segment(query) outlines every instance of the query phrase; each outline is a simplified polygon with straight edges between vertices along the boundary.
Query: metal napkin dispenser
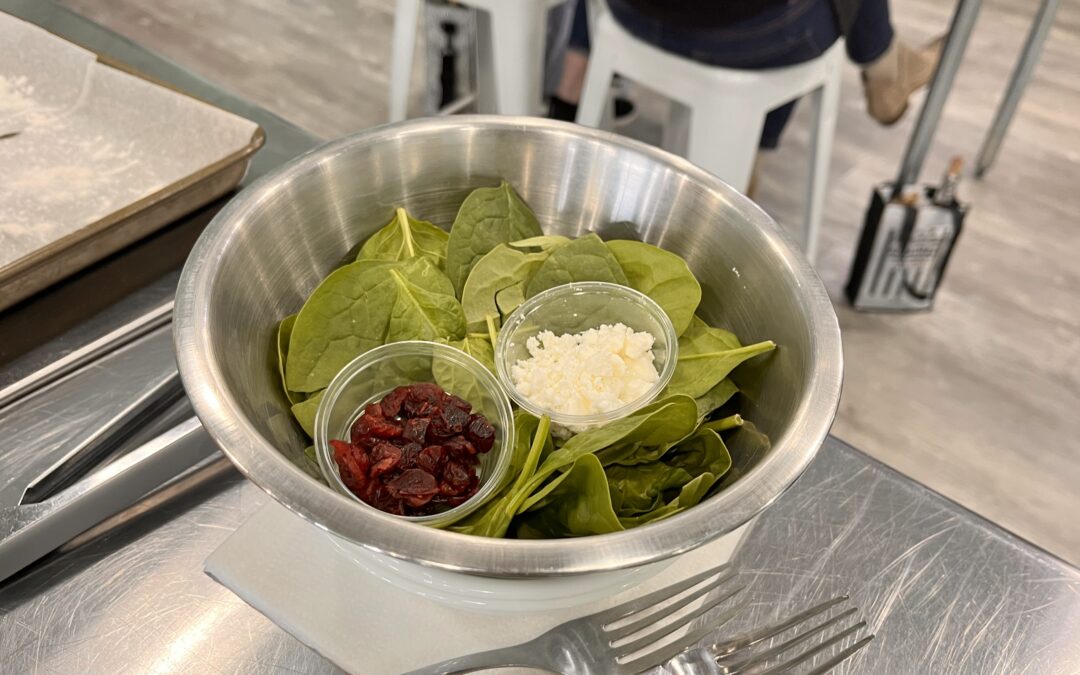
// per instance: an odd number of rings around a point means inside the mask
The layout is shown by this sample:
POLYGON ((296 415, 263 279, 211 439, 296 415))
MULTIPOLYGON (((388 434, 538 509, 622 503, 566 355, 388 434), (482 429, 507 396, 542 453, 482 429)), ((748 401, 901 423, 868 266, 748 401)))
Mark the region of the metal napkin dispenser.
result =
POLYGON ((948 262, 961 231, 967 208, 951 195, 946 199, 937 199, 938 188, 930 186, 913 186, 897 197, 893 197, 895 187, 890 182, 876 186, 866 218, 845 292, 854 309, 874 311, 915 311, 931 309, 936 292, 943 280, 948 262))

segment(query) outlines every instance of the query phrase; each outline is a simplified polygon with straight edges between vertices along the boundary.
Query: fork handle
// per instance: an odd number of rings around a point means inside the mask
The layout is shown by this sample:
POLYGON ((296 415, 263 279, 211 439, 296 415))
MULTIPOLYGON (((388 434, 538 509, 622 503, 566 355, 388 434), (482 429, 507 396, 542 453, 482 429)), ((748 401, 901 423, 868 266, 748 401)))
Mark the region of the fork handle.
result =
POLYGON ((405 675, 454 675, 502 667, 519 667, 538 668, 552 672, 552 663, 543 657, 545 651, 541 646, 531 643, 508 647, 470 654, 448 660, 406 673, 405 675))

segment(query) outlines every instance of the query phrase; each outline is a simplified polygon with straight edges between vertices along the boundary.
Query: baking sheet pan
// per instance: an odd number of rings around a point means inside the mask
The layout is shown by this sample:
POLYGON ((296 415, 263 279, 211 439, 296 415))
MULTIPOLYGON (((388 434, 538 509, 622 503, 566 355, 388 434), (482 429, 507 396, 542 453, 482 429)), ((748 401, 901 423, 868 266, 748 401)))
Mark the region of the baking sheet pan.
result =
POLYGON ((0 51, 0 310, 139 239, 233 189, 242 180, 252 154, 264 143, 264 134, 257 124, 163 85, 27 23, 0 12, 0 43, 15 47, 0 51))

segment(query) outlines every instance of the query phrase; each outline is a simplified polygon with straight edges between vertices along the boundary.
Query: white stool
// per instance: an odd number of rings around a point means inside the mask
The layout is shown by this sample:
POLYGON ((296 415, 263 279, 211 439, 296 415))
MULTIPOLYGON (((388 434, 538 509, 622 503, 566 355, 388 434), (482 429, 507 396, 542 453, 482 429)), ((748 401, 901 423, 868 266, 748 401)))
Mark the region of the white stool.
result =
MULTIPOLYGON (((478 80, 478 107, 480 111, 514 115, 536 115, 540 112, 547 14, 547 10, 565 0, 464 0, 461 4, 482 11, 477 17, 477 38, 479 55, 478 80)), ((390 84, 390 122, 405 119, 411 70, 420 8, 424 0, 397 0, 393 36, 390 84)))
MULTIPOLYGON (((604 7, 593 21, 592 51, 576 122, 590 126, 599 126, 603 118, 613 75, 617 73, 642 84, 686 106, 673 106, 674 125, 688 127, 685 157, 744 193, 747 189, 767 112, 789 101, 811 93, 814 115, 803 239, 803 248, 811 263, 815 259, 836 118, 844 47, 841 39, 817 59, 793 66, 766 70, 739 70, 706 65, 662 50, 627 33, 604 7)), ((590 3, 591 10, 601 3, 590 3)))

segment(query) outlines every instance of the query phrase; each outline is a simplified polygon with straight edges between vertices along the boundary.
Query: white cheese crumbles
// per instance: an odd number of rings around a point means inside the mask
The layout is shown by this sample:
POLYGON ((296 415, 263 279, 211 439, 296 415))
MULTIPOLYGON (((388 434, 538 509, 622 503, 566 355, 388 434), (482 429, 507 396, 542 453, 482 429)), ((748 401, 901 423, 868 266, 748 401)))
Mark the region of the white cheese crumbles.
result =
POLYGON ((543 331, 525 343, 531 357, 519 361, 511 367, 511 377, 518 392, 536 405, 558 413, 573 415, 587 415, 609 412, 641 398, 659 378, 652 351, 654 336, 646 332, 637 332, 619 322, 613 325, 604 325, 576 334, 555 335, 552 331, 543 331))

